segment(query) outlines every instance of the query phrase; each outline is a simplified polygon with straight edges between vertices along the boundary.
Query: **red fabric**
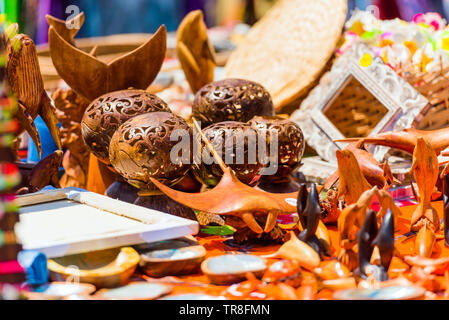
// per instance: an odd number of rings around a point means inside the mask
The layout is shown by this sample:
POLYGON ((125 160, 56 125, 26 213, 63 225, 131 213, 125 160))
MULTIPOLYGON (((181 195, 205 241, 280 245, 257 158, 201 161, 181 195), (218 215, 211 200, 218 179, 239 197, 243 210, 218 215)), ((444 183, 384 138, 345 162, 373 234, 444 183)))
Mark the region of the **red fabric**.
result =
POLYGON ((17 260, 13 260, 13 261, 0 262, 0 274, 6 274, 21 273, 25 272, 17 260))
POLYGON ((395 0, 376 0, 375 3, 376 6, 379 7, 380 11, 380 16, 379 18, 383 20, 388 19, 392 19, 400 17, 400 13, 397 4, 395 0))

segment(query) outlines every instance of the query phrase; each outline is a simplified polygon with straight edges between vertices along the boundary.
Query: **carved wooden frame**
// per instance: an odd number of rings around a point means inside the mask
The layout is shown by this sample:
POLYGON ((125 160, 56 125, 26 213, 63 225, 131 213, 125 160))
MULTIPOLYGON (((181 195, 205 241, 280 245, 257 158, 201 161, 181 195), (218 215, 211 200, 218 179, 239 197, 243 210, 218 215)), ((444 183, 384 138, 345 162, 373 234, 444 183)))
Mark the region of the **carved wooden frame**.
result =
MULTIPOLYGON (((344 148, 347 144, 333 141, 346 138, 323 113, 335 100, 353 77, 358 81, 388 110, 386 114, 370 133, 370 136, 380 132, 392 130, 396 131, 411 127, 421 112, 429 103, 427 99, 417 91, 379 58, 366 44, 360 42, 353 45, 351 49, 342 56, 336 60, 331 70, 322 77, 319 84, 311 91, 309 95, 302 103, 300 108, 292 114, 291 119, 297 123, 302 129, 307 143, 316 150, 320 157, 328 161, 336 161, 335 151, 344 148), (360 66, 360 61, 365 54, 369 54, 372 60, 371 64, 365 67, 360 66)), ((383 159, 388 148, 384 147, 375 147, 374 156, 379 160, 383 159)))

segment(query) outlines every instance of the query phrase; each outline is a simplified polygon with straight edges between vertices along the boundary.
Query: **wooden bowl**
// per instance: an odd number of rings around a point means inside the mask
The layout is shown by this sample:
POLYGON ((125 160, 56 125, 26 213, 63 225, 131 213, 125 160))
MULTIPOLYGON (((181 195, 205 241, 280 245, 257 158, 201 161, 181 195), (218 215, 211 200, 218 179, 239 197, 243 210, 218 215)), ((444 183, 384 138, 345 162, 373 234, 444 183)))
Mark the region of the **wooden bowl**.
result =
POLYGON ((116 248, 73 255, 48 260, 48 268, 50 271, 50 278, 55 281, 63 281, 69 278, 78 280, 83 283, 89 283, 94 285, 98 288, 108 288, 120 286, 126 284, 131 276, 134 272, 140 259, 138 254, 132 247, 124 247, 122 248, 116 248))
POLYGON ((202 263, 201 268, 202 272, 207 275, 211 283, 217 285, 228 285, 246 280, 246 273, 251 272, 258 278, 262 278, 263 275, 267 267, 266 264, 266 260, 257 256, 246 254, 238 254, 232 255, 229 254, 225 255, 209 258, 202 263))
POLYGON ((140 254, 140 260, 139 265, 146 274, 151 277, 162 277, 170 275, 185 275, 197 272, 198 271, 201 263, 205 258, 206 252, 205 248, 197 243, 198 242, 186 238, 171 240, 142 245, 135 247, 140 254))
POLYGON ((103 289, 97 292, 94 296, 94 298, 104 300, 152 300, 168 294, 171 292, 172 288, 171 286, 161 284, 145 282, 133 282, 128 285, 113 289, 103 289))
POLYGON ((40 286, 33 291, 24 293, 28 299, 33 300, 49 300, 62 299, 69 296, 74 295, 86 297, 93 293, 96 289, 94 285, 82 283, 58 282, 53 282, 48 284, 40 286))

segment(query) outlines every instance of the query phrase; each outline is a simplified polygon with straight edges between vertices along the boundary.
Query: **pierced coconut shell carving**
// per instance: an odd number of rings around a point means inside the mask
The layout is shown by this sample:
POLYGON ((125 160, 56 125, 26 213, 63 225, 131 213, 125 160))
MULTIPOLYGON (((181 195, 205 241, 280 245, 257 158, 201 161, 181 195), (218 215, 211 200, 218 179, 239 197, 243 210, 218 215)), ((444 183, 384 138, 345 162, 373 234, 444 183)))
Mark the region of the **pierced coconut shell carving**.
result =
MULTIPOLYGON (((249 124, 233 121, 227 121, 211 125, 203 130, 203 132, 213 148, 221 157, 227 166, 231 168, 239 180, 246 184, 252 184, 257 181, 257 177, 262 166, 258 161, 256 155, 257 137, 257 133, 249 124), (254 154, 254 159, 249 156, 254 154)), ((213 158, 210 154, 206 145, 203 140, 201 151, 202 156, 201 161, 193 166, 193 172, 202 183, 209 186, 213 186, 217 185, 223 175, 223 171, 218 163, 212 162, 213 158), (209 160, 207 155, 210 155, 209 160)))
POLYGON ((47 126, 58 148, 61 149, 60 134, 58 124, 51 101, 44 88, 44 85, 38 61, 36 47, 31 38, 23 34, 19 34, 14 37, 8 47, 8 56, 7 73, 10 86, 18 100, 19 107, 15 116, 20 123, 20 127, 16 134, 18 136, 25 130, 29 133, 38 151, 40 157, 41 154, 41 143, 38 132, 34 124, 35 119, 39 114, 47 126))
POLYGON ((274 110, 273 103, 269 94, 260 84, 251 81, 239 79, 226 79, 211 83, 205 86, 198 91, 193 102, 192 111, 193 117, 200 121, 203 128, 215 123, 226 121, 235 121, 246 122, 250 120, 255 116, 274 116, 274 110))
POLYGON ((89 101, 91 101, 104 94, 113 91, 126 89, 132 87, 138 89, 146 89, 153 81, 156 77, 162 66, 166 51, 166 29, 163 24, 152 37, 145 43, 133 51, 106 64, 92 55, 74 47, 59 34, 53 26, 49 27, 49 44, 51 57, 54 65, 58 73, 72 89, 89 101))
POLYGON ((195 93, 205 85, 213 81, 214 77, 215 61, 215 51, 208 38, 207 31, 207 27, 203 19, 203 14, 201 10, 197 10, 191 12, 184 18, 179 26, 177 33, 177 45, 176 52, 188 82, 193 93, 195 93))
POLYGON ((171 141, 172 133, 176 130, 183 130, 187 135, 187 146, 191 146, 192 136, 192 129, 184 119, 169 112, 152 112, 139 115, 132 118, 119 127, 112 137, 109 150, 110 159, 111 163, 120 175, 124 177, 127 182, 136 187, 144 191, 152 191, 157 190, 150 180, 152 178, 157 179, 168 185, 174 185, 182 179, 190 168, 191 158, 184 161, 181 154, 173 154, 176 158, 172 159, 172 148, 182 140, 171 141))
POLYGON ((273 130, 277 133, 278 144, 277 171, 275 175, 263 175, 258 186, 260 189, 271 192, 284 193, 293 192, 299 190, 299 185, 292 179, 291 174, 295 169, 299 167, 305 147, 305 143, 304 136, 300 127, 292 121, 280 117, 256 116, 248 122, 256 131, 264 133, 262 141, 266 142, 266 152, 268 153, 270 149, 270 138, 272 137, 269 132, 273 130))
POLYGON ((81 124, 81 129, 83 138, 86 144, 94 155, 104 163, 109 164, 109 148, 110 140, 117 129, 125 122, 133 117, 150 112, 155 112, 159 111, 170 112, 168 105, 156 96, 141 90, 123 90, 106 94, 94 100, 87 108, 84 114, 81 124))

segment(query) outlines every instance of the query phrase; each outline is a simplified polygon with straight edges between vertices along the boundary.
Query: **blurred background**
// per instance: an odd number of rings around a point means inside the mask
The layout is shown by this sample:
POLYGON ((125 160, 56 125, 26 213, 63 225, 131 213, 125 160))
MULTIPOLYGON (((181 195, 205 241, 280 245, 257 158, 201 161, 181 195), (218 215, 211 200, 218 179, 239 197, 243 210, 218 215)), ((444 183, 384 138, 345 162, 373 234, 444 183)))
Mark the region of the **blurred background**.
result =
MULTIPOLYGON (((77 37, 92 37, 103 36, 120 33, 152 33, 162 24, 166 24, 168 31, 175 31, 182 18, 190 11, 197 9, 203 10, 208 26, 232 26, 239 23, 254 24, 277 0, 126 0, 0 0, 0 12, 6 13, 10 22, 20 22, 21 32, 31 35, 37 44, 46 43, 48 26, 44 15, 48 13, 64 19, 72 14, 71 10, 65 11, 73 4, 86 13, 86 22, 77 37)), ((380 18, 385 19, 400 18, 407 21, 411 21, 415 14, 422 12, 438 12, 447 19, 449 15, 449 0, 349 0, 348 5, 350 9, 348 15, 352 9, 357 8, 364 10, 373 6, 380 18)))

